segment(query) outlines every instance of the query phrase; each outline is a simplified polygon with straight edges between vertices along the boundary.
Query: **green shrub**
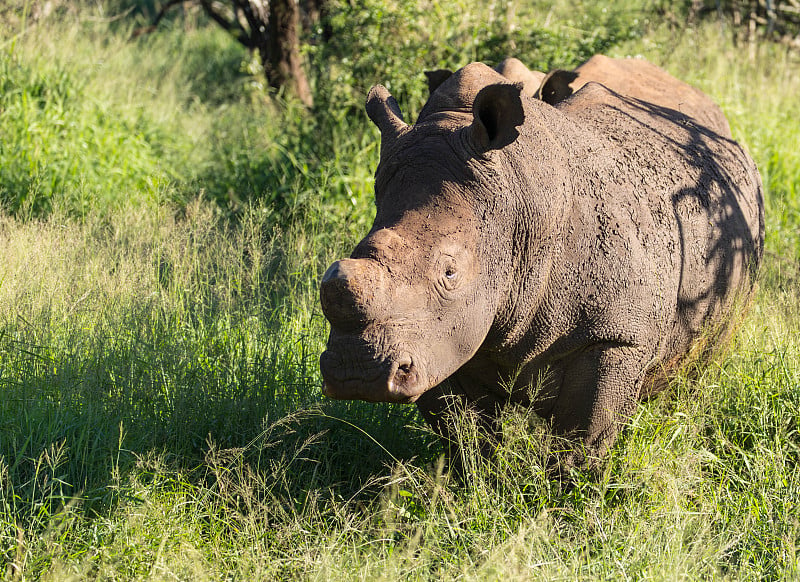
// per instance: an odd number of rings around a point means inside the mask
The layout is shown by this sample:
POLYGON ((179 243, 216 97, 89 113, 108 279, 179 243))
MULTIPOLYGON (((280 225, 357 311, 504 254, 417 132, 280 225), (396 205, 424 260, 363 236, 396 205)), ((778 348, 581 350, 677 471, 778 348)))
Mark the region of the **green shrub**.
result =
POLYGON ((318 40, 308 48, 319 111, 336 119, 361 112, 364 97, 372 84, 383 83, 394 95, 412 122, 427 97, 427 88, 423 71, 441 68, 456 69, 472 61, 481 61, 493 66, 510 55, 519 58, 531 68, 546 71, 552 68, 573 66, 621 42, 639 37, 643 32, 649 9, 643 4, 630 4, 623 8, 613 3, 598 3, 576 11, 571 3, 526 3, 520 6, 510 1, 478 3, 402 0, 391 2, 368 0, 356 3, 331 0, 328 4, 327 41, 318 40))

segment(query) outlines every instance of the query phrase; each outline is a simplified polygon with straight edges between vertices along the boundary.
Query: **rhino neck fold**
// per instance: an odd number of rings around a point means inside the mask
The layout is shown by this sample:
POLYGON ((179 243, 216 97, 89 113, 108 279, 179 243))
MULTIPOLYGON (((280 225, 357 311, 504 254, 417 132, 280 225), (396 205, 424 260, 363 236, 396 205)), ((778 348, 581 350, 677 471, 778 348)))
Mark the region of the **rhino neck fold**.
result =
MULTIPOLYGON (((534 131, 524 128, 519 140, 497 155, 502 156, 505 171, 501 177, 503 183, 515 185, 512 191, 503 193, 505 202, 514 204, 514 221, 505 244, 512 249, 510 256, 511 262, 495 320, 485 346, 491 351, 545 349, 549 335, 548 331, 532 324, 553 299, 548 293, 564 264, 562 256, 564 240, 570 234, 568 229, 573 211, 575 182, 572 176, 576 169, 569 161, 570 141, 576 132, 573 122, 557 110, 537 101, 526 108, 526 115, 543 117, 545 123, 534 131), (524 164, 517 161, 521 155, 526 160, 524 164), (534 347, 521 348, 521 344, 534 347)), ((499 159, 492 164, 497 168, 499 159)))

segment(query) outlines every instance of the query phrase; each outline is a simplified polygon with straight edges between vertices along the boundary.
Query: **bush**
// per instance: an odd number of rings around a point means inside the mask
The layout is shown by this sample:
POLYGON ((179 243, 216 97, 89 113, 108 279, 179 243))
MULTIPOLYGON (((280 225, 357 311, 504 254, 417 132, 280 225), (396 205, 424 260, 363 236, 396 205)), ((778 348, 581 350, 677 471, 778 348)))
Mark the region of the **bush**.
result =
POLYGON ((559 16, 549 23, 543 10, 534 4, 516 14, 510 1, 468 7, 457 3, 370 0, 354 3, 331 0, 326 11, 325 34, 314 30, 306 46, 317 106, 310 114, 290 100, 266 98, 263 80, 245 50, 222 30, 194 14, 181 21, 179 12, 155 33, 130 41, 131 31, 144 22, 141 10, 111 23, 53 19, 36 25, 53 36, 44 45, 28 41, 26 34, 0 55, 0 129, 5 138, 0 150, 0 204, 8 213, 41 218, 57 207, 75 216, 113 207, 121 200, 146 204, 169 200, 183 204, 201 191, 225 210, 234 213, 253 200, 269 208, 277 225, 307 212, 308 200, 324 193, 324 200, 345 215, 360 205, 357 221, 362 225, 370 214, 371 174, 377 160, 378 136, 364 116, 363 101, 369 86, 381 81, 393 91, 411 121, 428 97, 423 70, 445 67, 455 69, 475 59, 494 64, 512 53, 537 69, 575 65, 592 54, 640 34, 643 22, 625 11, 603 3, 576 17, 564 6, 556 6, 559 16))
POLYGON ((628 5, 624 8, 608 3, 598 3, 581 11, 573 11, 574 6, 530 3, 516 10, 516 3, 507 0, 488 4, 405 0, 394 2, 371 0, 356 3, 332 0, 328 4, 327 40, 313 39, 308 49, 316 88, 315 101, 321 114, 337 118, 360 113, 366 93, 373 84, 382 83, 394 94, 409 119, 413 120, 428 96, 423 71, 441 68, 456 69, 472 61, 481 61, 493 66, 508 56, 516 56, 532 68, 546 71, 555 67, 572 67, 620 42, 641 36, 648 11, 641 4, 628 5))

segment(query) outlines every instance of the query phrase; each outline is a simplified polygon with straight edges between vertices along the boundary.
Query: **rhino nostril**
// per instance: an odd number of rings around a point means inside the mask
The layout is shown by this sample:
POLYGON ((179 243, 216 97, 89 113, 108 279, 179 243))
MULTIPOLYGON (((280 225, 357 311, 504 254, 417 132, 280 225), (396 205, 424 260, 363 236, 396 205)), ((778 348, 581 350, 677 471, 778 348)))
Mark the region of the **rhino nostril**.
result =
POLYGON ((418 374, 413 362, 411 359, 402 359, 397 365, 389 384, 389 391, 401 394, 407 394, 414 391, 418 383, 418 374))

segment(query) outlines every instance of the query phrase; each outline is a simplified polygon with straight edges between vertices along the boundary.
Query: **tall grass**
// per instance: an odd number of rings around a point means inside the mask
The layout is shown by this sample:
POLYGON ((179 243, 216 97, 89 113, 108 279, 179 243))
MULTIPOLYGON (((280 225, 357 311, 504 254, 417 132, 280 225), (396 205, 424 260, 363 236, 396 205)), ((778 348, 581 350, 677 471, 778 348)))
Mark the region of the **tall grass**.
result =
POLYGON ((259 579, 414 580, 797 579, 800 575, 800 362, 798 292, 800 160, 796 150, 798 57, 774 47, 733 47, 714 23, 679 30, 655 25, 654 13, 615 4, 494 3, 480 7, 402 2, 335 4, 340 45, 308 49, 317 91, 328 110, 304 112, 289 100, 265 96, 245 54, 226 35, 197 21, 175 21, 155 35, 130 41, 130 22, 75 17, 31 27, 0 45, 0 196, 5 206, 0 228, 0 574, 7 579, 259 579), (372 215, 371 175, 377 160, 377 135, 361 113, 361 94, 373 82, 392 83, 411 119, 425 97, 421 70, 512 52, 534 67, 570 66, 597 49, 619 55, 642 54, 716 97, 761 170, 767 193, 767 253, 758 297, 726 357, 689 378, 676 378, 669 394, 642 404, 597 474, 576 472, 567 488, 545 474, 546 458, 560 442, 527 410, 509 410, 503 420, 504 440, 493 460, 482 459, 473 443, 474 420, 463 419, 467 475, 460 485, 446 475, 439 444, 410 407, 322 401, 316 360, 327 336, 317 299, 317 278, 332 258, 344 255, 367 229, 372 215), (346 59, 345 48, 374 41, 385 44, 346 59))

